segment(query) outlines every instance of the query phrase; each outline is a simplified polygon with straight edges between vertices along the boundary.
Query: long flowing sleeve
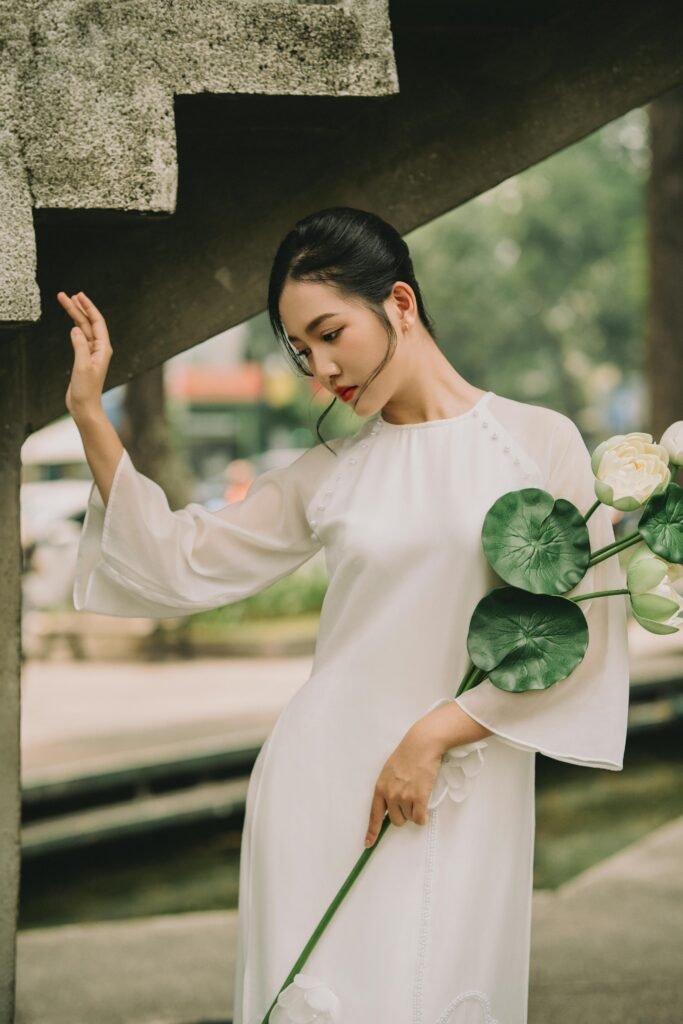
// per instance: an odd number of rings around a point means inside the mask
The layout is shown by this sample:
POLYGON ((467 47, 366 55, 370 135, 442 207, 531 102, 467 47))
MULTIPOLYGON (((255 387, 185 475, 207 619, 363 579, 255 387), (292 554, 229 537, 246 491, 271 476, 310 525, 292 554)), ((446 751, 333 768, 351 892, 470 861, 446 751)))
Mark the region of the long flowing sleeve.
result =
MULTIPOLYGON (((545 690, 509 693, 497 688, 487 679, 455 699, 464 711, 509 744, 573 764, 616 770, 622 770, 626 738, 629 696, 629 664, 627 638, 627 598, 624 594, 590 599, 578 603, 588 620, 589 642, 584 658, 571 675, 545 690)), ((595 500, 594 480, 588 451, 579 430, 570 418, 556 413, 553 440, 551 444, 546 488, 555 498, 563 497, 573 502, 584 515, 595 500)), ((624 573, 616 556, 611 556, 590 568, 577 586, 565 596, 625 588, 624 573)), ((592 552, 614 541, 614 533, 608 508, 601 504, 587 522, 592 552)))
POLYGON ((335 459, 321 444, 304 452, 288 466, 271 469, 256 477, 245 497, 212 513, 196 502, 172 512, 162 487, 136 470, 125 447, 118 463, 106 507, 95 482, 91 489, 77 554, 73 599, 75 608, 115 616, 165 618, 207 610, 244 599, 295 570, 322 547, 306 516, 306 500, 326 460, 335 459))

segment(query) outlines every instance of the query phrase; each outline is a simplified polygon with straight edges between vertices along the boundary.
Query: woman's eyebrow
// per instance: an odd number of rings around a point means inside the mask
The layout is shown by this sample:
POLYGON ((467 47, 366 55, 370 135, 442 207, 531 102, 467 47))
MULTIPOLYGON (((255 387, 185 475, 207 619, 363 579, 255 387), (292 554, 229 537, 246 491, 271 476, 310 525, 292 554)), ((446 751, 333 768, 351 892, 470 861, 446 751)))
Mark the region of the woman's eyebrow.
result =
MULTIPOLYGON (((305 329, 306 333, 310 333, 312 331, 323 321, 328 318, 339 314, 335 312, 328 312, 319 315, 312 319, 305 329)), ((295 336, 288 336, 288 340, 291 342, 301 340, 295 336)))

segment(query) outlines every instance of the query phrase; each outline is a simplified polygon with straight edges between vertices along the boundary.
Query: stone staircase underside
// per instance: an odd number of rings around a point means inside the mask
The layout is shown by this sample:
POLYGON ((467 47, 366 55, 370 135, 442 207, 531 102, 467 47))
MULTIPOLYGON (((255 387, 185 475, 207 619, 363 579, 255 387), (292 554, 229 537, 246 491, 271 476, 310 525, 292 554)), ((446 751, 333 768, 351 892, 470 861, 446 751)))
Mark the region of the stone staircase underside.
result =
MULTIPOLYGON (((385 50, 384 94, 377 80, 366 82, 367 94, 249 94, 205 92, 172 96, 174 150, 177 154, 177 199, 175 210, 98 207, 88 167, 72 201, 84 203, 81 209, 31 205, 27 190, 24 211, 0 198, 6 225, 0 228, 0 290, 7 295, 0 351, 21 389, 24 436, 62 414, 73 357, 68 331, 72 324, 55 298, 57 290, 89 293, 106 317, 115 351, 106 384, 112 388, 264 309, 269 270, 277 244, 298 218, 323 207, 349 205, 376 212, 405 234, 588 135, 601 126, 683 82, 683 4, 669 0, 622 0, 617 16, 610 0, 571 0, 558 11, 534 0, 521 0, 515 7, 493 0, 389 0, 392 51, 385 50), (30 316, 26 295, 39 288, 30 316), (401 87, 395 87, 394 59, 401 87)), ((263 7, 329 14, 338 7, 271 2, 263 7)), ((87 123, 73 145, 87 145, 87 123)), ((374 10, 369 0, 348 10, 374 10)), ((220 0, 223 10, 238 6, 234 0, 220 0)), ((24 167, 15 151, 17 174, 24 167)), ((48 204, 44 185, 39 202, 48 204)))
POLYGON ((343 3, 281 0, 33 0, 14 0, 1 7, 0 13, 0 147, 0 322, 34 322, 41 316, 32 210, 115 210, 170 214, 176 210, 178 179, 174 97, 201 93, 306 96, 383 96, 399 90, 386 0, 347 0, 343 3))

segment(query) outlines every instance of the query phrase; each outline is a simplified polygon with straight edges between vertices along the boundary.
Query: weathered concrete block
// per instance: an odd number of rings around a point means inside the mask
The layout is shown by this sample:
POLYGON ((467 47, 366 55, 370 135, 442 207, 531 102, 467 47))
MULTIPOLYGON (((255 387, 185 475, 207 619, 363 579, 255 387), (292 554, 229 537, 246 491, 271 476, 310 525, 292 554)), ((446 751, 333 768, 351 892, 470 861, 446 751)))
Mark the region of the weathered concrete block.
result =
POLYGON ((40 315, 30 208, 112 210, 170 214, 175 212, 178 174, 174 114, 174 95, 216 93, 346 96, 381 96, 399 91, 386 0, 348 0, 344 4, 262 0, 144 0, 40 0, 28 5, 17 0, 7 4, 0 21, 7 44, 0 57, 0 106, 5 126, 0 139, 0 321, 35 321, 40 315))

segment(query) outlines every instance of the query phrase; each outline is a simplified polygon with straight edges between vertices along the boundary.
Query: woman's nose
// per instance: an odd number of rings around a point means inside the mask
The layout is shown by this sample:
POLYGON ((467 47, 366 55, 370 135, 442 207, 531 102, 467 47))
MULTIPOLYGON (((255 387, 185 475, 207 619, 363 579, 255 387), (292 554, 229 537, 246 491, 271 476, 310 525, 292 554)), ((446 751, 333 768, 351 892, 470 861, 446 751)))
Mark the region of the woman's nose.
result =
POLYGON ((315 371, 320 378, 332 384, 340 375, 340 370, 338 365, 332 360, 320 358, 315 365, 315 371))

